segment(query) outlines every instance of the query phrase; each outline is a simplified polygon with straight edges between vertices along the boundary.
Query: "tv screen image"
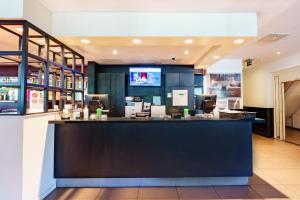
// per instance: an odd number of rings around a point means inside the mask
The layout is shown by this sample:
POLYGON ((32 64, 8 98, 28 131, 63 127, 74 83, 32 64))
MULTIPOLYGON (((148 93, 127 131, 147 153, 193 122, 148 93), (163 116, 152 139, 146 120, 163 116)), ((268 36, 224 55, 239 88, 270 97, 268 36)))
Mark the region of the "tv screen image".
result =
POLYGON ((131 68, 130 69, 130 85, 133 86, 161 86, 161 68, 151 68, 133 67, 131 68))

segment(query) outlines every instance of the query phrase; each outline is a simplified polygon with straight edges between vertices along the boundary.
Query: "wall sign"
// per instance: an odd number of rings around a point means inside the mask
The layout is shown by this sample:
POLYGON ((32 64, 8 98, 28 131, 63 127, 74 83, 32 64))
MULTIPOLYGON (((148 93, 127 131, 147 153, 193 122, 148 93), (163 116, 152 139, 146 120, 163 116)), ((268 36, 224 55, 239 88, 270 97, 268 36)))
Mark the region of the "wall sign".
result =
POLYGON ((188 90, 174 90, 172 91, 173 101, 173 106, 188 106, 188 90))

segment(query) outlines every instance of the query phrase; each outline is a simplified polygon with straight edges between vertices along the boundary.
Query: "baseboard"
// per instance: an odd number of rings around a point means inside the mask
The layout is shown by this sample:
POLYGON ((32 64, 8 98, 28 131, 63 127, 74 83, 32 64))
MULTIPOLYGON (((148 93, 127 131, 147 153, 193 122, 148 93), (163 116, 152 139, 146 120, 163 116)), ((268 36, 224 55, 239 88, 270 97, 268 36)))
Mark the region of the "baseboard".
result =
POLYGON ((56 189, 57 185, 55 182, 53 185, 52 185, 48 188, 46 189, 48 190, 44 191, 41 195, 40 193, 40 199, 43 199, 47 197, 50 193, 56 189))
POLYGON ((217 186, 240 185, 248 185, 248 177, 196 177, 192 178, 77 178, 57 179, 57 187, 165 187, 170 186, 168 187, 181 186, 217 186))

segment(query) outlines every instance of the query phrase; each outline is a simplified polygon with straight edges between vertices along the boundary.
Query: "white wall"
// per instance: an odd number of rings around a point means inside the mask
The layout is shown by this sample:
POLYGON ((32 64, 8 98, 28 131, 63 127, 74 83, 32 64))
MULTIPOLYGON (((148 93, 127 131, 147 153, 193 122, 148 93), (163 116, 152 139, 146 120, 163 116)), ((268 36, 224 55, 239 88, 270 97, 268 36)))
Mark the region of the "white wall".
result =
POLYGON ((274 89, 273 76, 280 76, 280 82, 294 80, 300 77, 299 73, 296 69, 292 70, 290 74, 288 70, 285 74, 284 70, 290 69, 295 67, 300 66, 300 52, 283 57, 279 59, 272 61, 264 62, 260 62, 255 64, 249 68, 245 68, 243 71, 244 83, 244 105, 246 106, 261 107, 270 108, 274 107, 273 98, 274 98, 273 93, 274 89))
POLYGON ((1 0, 0 3, 0 19, 3 18, 23 18, 23 0, 1 0))
POLYGON ((51 34, 52 28, 52 13, 44 6, 37 0, 22 0, 24 1, 24 5, 23 10, 24 11, 23 18, 29 21, 30 22, 43 30, 48 33, 51 34))
POLYGON ((184 13, 180 12, 175 13, 167 12, 66 12, 62 13, 53 13, 53 34, 59 36, 63 35, 74 36, 237 36, 235 37, 257 36, 257 13, 202 13, 188 12, 184 13))
POLYGON ((242 73, 242 59, 223 59, 219 61, 212 65, 207 68, 207 73, 242 73))
POLYGON ((243 89, 244 97, 244 106, 255 107, 269 108, 273 107, 273 80, 272 75, 268 70, 268 69, 263 66, 258 66, 256 67, 251 69, 251 68, 243 71, 243 77, 244 85, 243 89))
POLYGON ((41 199, 49 194, 56 186, 56 181, 54 178, 54 124, 48 125, 48 121, 55 119, 55 114, 44 114, 42 115, 33 115, 25 116, 23 123, 23 182, 23 200, 36 200, 41 199))
POLYGON ((53 125, 48 126, 48 121, 56 117, 56 113, 47 113, 47 114, 23 116, 0 116, 0 158, 1 162, 0 167, 0 200, 38 200, 43 198, 51 192, 56 186, 56 181, 53 176, 54 170, 54 129, 53 125))
POLYGON ((27 20, 48 33, 51 34, 52 28, 52 12, 51 12, 37 0, 0 0, 1 1, 0 6, 0 18, 7 19, 25 19, 27 20))
POLYGON ((22 150, 23 144, 22 139, 23 121, 22 117, 6 116, 0 116, 0 162, 1 160, 0 167, 0 200, 18 200, 22 199, 22 150))

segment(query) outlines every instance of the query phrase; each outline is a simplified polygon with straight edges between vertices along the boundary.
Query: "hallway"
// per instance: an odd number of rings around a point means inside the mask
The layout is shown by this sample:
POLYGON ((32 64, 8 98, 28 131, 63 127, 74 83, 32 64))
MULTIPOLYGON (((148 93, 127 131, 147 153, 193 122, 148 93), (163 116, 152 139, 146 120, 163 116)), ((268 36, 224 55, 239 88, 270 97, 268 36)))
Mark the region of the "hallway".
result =
POLYGON ((248 186, 205 187, 172 187, 150 188, 83 188, 77 189, 75 188, 57 189, 45 200, 129 200, 138 199, 149 200, 153 199, 160 200, 179 200, 216 199, 296 199, 300 200, 300 146, 295 145, 277 140, 266 138, 256 135, 254 135, 254 175, 250 180, 250 185, 248 186))

